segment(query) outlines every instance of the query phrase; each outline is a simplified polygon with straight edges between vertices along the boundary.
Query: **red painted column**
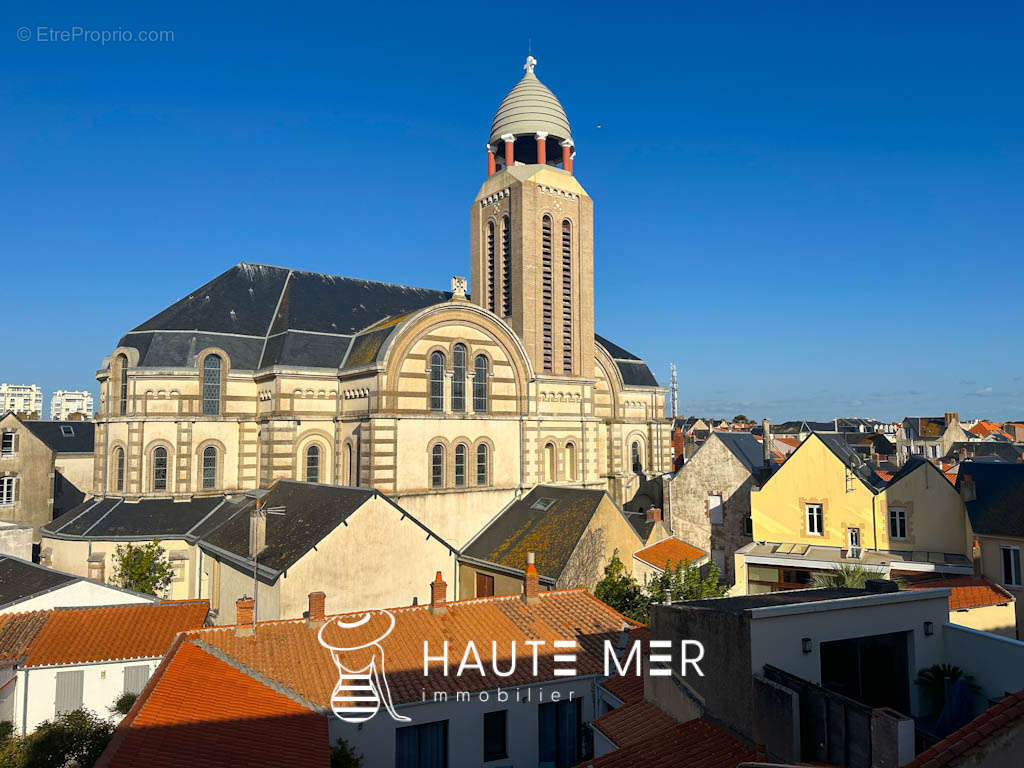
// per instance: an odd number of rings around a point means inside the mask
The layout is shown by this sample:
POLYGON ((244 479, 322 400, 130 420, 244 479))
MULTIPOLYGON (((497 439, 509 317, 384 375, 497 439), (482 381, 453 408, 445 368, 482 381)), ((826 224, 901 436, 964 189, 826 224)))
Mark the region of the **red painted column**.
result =
POLYGON ((562 152, 562 164, 564 170, 571 174, 573 173, 573 160, 572 153, 573 145, 570 141, 566 140, 561 142, 562 152))
POLYGON ((511 167, 514 163, 514 142, 515 138, 513 134, 505 134, 500 137, 504 141, 505 161, 506 167, 511 167))
POLYGON ((489 143, 486 148, 487 150, 487 175, 490 176, 496 172, 496 162, 493 148, 489 143))
POLYGON ((536 140, 537 160, 537 164, 546 164, 546 138, 549 132, 539 131, 535 135, 536 140))

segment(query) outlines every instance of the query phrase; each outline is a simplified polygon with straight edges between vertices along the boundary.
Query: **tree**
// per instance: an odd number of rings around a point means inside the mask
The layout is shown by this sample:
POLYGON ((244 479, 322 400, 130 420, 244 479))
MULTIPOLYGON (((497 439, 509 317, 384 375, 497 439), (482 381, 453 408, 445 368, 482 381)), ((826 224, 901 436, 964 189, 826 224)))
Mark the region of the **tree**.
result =
POLYGON ((336 743, 331 749, 330 768, 363 768, 364 762, 364 758, 353 751, 347 741, 343 738, 339 738, 336 743))
POLYGON ((625 567, 619 557, 617 548, 610 562, 604 569, 604 578, 597 583, 594 593, 597 598, 627 616, 637 621, 646 622, 647 618, 647 599, 640 584, 630 575, 625 572, 625 567))
POLYGON ((0 767, 5 768, 67 768, 71 766, 93 766, 113 736, 114 727, 111 723, 86 710, 76 710, 64 714, 51 721, 45 721, 31 734, 25 737, 13 737, 0 748, 0 767))
POLYGON ((668 562, 663 572, 654 576, 646 585, 650 603, 656 603, 724 597, 729 589, 728 585, 719 583, 720 572, 716 564, 712 562, 708 567, 706 576, 702 576, 700 567, 689 561, 683 561, 673 566, 668 562))
POLYGON ((740 414, 733 417, 733 422, 743 424, 749 423, 749 419, 745 415, 740 414))
POLYGON ((128 714, 138 698, 137 694, 126 691, 118 696, 109 710, 113 714, 119 714, 123 716, 128 714))
POLYGON ((945 704, 948 691, 954 682, 960 678, 964 678, 972 692, 976 694, 981 692, 981 688, 974 682, 973 676, 965 674, 963 670, 957 666, 943 663, 924 668, 920 670, 914 682, 920 689, 923 697, 933 703, 934 711, 940 711, 945 704))
POLYGON ((634 577, 625 573, 625 568, 616 551, 605 570, 605 577, 596 585, 594 593, 596 597, 625 615, 645 624, 649 622, 649 609, 651 604, 725 596, 730 587, 719 583, 719 570, 714 563, 710 564, 706 575, 702 575, 700 567, 691 562, 685 561, 674 565, 669 562, 663 572, 654 576, 644 585, 640 585, 634 577))
POLYGON ((164 595, 174 576, 174 572, 163 549, 159 545, 159 539, 152 542, 139 545, 128 544, 116 546, 114 558, 114 571, 112 583, 123 588, 160 597, 164 595))
POLYGON ((842 563, 828 571, 815 573, 812 579, 811 585, 816 588, 854 588, 863 589, 867 580, 884 577, 884 572, 876 569, 870 569, 856 563, 842 563))

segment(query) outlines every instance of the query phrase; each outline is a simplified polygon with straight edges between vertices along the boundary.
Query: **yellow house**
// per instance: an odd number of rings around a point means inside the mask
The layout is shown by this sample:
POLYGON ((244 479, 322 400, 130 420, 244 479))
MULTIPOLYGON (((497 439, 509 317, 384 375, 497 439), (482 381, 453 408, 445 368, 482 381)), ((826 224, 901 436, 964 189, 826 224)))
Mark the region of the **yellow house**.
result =
POLYGON ((855 453, 841 435, 811 434, 762 488, 751 492, 751 515, 754 541, 736 552, 736 584, 733 594, 754 594, 809 586, 815 572, 827 571, 845 563, 855 563, 887 575, 891 570, 961 574, 972 574, 966 517, 959 494, 938 469, 923 459, 910 460, 888 483, 855 453))

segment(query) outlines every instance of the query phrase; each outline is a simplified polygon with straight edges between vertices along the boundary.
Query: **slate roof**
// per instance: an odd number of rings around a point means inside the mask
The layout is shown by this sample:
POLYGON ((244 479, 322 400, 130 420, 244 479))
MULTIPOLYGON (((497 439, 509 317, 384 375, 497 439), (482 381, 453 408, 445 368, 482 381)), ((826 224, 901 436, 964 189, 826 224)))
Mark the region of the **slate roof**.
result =
MULTIPOLYGON (((526 640, 542 640, 547 644, 537 650, 537 675, 520 654, 514 672, 500 681, 501 688, 567 678, 555 675, 554 640, 576 640, 576 668, 578 676, 603 675, 603 641, 617 642, 623 629, 637 625, 583 589, 543 591, 536 603, 528 604, 518 594, 449 602, 444 613, 432 613, 427 605, 388 609, 395 621, 394 629, 381 640, 390 691, 396 704, 420 702, 423 690, 449 692, 491 690, 497 686, 493 674, 482 675, 470 668, 458 676, 444 673, 441 661, 430 662, 429 674, 424 674, 423 648, 440 649, 447 640, 451 658, 460 658, 470 640, 480 649, 486 648, 489 666, 491 642, 497 642, 495 663, 504 671, 511 667, 513 640, 520 653, 526 640)), ((337 682, 337 669, 328 650, 318 642, 318 629, 309 627, 304 619, 259 622, 253 634, 237 635, 233 626, 210 627, 187 633, 187 639, 212 648, 315 706, 329 707, 332 690, 337 682)), ((352 647, 379 637, 381 615, 371 613, 371 620, 340 635, 337 627, 330 623, 323 632, 325 642, 352 647)), ((364 617, 367 612, 355 612, 340 616, 348 624, 364 617)), ((338 652, 343 665, 348 654, 362 659, 361 652, 338 652)))
POLYGON ((948 481, 949 478, 937 467, 931 462, 923 457, 914 455, 909 458, 896 472, 892 474, 891 479, 887 482, 890 487, 919 468, 925 465, 927 471, 933 471, 941 476, 948 481))
MULTIPOLYGON (((995 765, 1001 760, 1019 760, 1019 747, 1009 734, 1018 733, 1024 728, 1024 690, 1007 696, 970 722, 920 754, 903 768, 944 768, 948 766, 995 765)), ((1012 765, 1009 761, 1002 765, 1012 765)))
POLYGON ((875 493, 883 491, 887 484, 875 471, 873 467, 860 456, 848 443, 841 434, 822 434, 815 432, 815 434, 867 487, 875 493))
POLYGON ((217 656, 182 638, 176 642, 126 717, 120 722, 109 745, 96 763, 96 768, 181 768, 221 768, 225 766, 246 766, 250 768, 301 768, 330 765, 330 747, 327 717, 310 709, 217 656))
POLYGON ((760 472, 764 465, 762 443, 750 433, 742 432, 721 432, 715 431, 709 439, 719 439, 729 450, 753 475, 760 472))
POLYGON ((189 533, 227 499, 223 496, 193 498, 187 501, 177 502, 170 499, 145 499, 135 502, 128 502, 118 497, 98 497, 85 501, 41 527, 42 536, 67 539, 120 540, 151 540, 155 538, 194 539, 189 533))
POLYGON ((31 612, 46 614, 46 620, 26 648, 27 656, 21 667, 80 664, 114 660, 159 657, 164 655, 178 633, 203 626, 209 609, 206 599, 155 603, 89 607, 60 608, 49 611, 31 612))
POLYGON ((595 341, 607 351, 612 358, 622 377, 624 384, 628 386, 648 386, 655 387, 659 385, 646 363, 636 356, 599 335, 595 334, 595 341))
POLYGON ((89 421, 59 421, 25 420, 20 422, 34 435, 52 450, 61 453, 93 453, 95 425, 89 421), (63 428, 71 428, 72 435, 65 435, 63 428))
POLYGON ((967 475, 973 481, 976 499, 965 503, 973 531, 977 534, 1018 537, 1024 538, 1024 463, 1011 464, 968 461, 960 464, 956 488, 961 491, 967 475))
POLYGON ((65 585, 79 580, 79 577, 50 569, 16 557, 1 555, 0 560, 0 608, 22 601, 30 597, 48 592, 65 585))
POLYGON ((464 556, 521 571, 528 552, 535 552, 535 565, 541 577, 553 581, 559 577, 602 500, 607 496, 606 491, 562 486, 537 485, 523 498, 512 503, 494 520, 476 536, 462 552, 464 556), (543 499, 553 500, 553 504, 544 509, 532 508, 543 499))
MULTIPOLYGON (((121 337, 118 346, 138 349, 140 367, 191 367, 202 349, 215 345, 225 350, 234 370, 259 370, 275 366, 349 369, 372 363, 401 318, 426 307, 451 300, 452 292, 434 290, 244 262, 237 264, 121 337)), ((659 386, 646 364, 636 356, 595 334, 595 340, 610 353, 627 386, 659 386)))
MULTIPOLYGON (((306 483, 279 479, 262 498, 264 509, 284 508, 282 514, 268 514, 266 526, 266 547, 259 557, 260 568, 273 572, 274 578, 296 562, 370 499, 383 494, 371 489, 306 483)), ((214 530, 203 534, 199 542, 200 549, 213 549, 232 555, 239 561, 249 564, 249 515, 256 502, 255 497, 247 497, 242 501, 232 504, 230 510, 224 510, 224 519, 214 530)))
MULTIPOLYGON (((308 483, 281 479, 267 490, 227 496, 199 497, 179 502, 168 499, 144 499, 135 503, 112 497, 100 497, 89 500, 42 527, 42 536, 62 539, 104 541, 149 541, 155 538, 184 540, 218 556, 226 557, 251 570, 252 562, 249 558, 249 515, 259 496, 267 510, 266 546, 259 558, 259 577, 270 584, 371 498, 379 496, 394 504, 388 497, 373 489, 308 483), (273 514, 279 508, 283 514, 273 514)), ((422 527, 426 535, 442 540, 406 512, 409 521, 422 527)))
POLYGON ((359 333, 384 320, 449 300, 452 293, 243 262, 234 266, 129 332, 118 344, 139 349, 141 367, 193 366, 197 352, 212 344, 226 349, 234 369, 254 370, 275 365, 306 367, 340 368, 359 333))
POLYGON ((966 457, 972 459, 1000 459, 1011 463, 1021 461, 1024 456, 1024 446, 1012 443, 991 441, 987 442, 973 441, 975 442, 959 441, 952 444, 945 458, 959 461, 962 452, 966 452, 966 457))

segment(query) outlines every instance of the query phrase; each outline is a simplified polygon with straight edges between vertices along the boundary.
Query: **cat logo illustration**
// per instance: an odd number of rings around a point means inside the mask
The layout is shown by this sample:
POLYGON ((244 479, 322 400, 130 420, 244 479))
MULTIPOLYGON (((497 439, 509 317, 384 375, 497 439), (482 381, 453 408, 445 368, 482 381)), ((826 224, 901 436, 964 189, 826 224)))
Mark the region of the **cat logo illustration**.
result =
POLYGON ((366 612, 360 619, 346 623, 340 617, 326 623, 318 632, 318 642, 330 652, 339 674, 338 681, 332 692, 331 709, 338 718, 348 723, 359 724, 370 720, 378 711, 382 704, 390 716, 397 722, 410 722, 410 718, 396 714, 385 672, 384 653, 381 643, 394 629, 395 617, 386 610, 366 612), (330 642, 325 637, 324 632, 329 629, 330 642))

